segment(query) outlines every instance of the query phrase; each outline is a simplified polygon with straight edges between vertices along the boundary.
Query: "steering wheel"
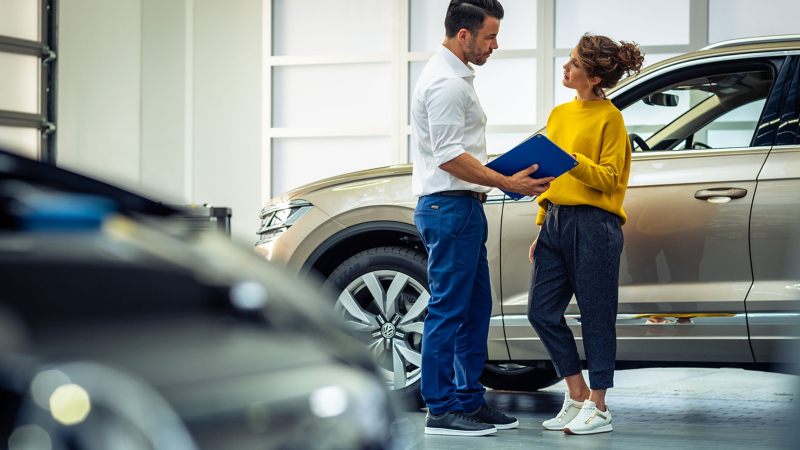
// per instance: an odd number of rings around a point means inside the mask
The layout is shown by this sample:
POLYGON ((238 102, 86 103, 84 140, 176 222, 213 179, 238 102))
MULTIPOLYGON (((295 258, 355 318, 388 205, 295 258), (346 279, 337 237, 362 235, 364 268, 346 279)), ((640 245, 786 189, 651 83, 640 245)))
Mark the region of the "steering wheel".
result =
POLYGON ((650 151, 650 148, 642 137, 634 133, 628 135, 632 149, 635 143, 639 145, 639 151, 650 151))
POLYGON ((694 149, 711 149, 713 148, 704 143, 700 142, 694 142, 691 148, 694 149))

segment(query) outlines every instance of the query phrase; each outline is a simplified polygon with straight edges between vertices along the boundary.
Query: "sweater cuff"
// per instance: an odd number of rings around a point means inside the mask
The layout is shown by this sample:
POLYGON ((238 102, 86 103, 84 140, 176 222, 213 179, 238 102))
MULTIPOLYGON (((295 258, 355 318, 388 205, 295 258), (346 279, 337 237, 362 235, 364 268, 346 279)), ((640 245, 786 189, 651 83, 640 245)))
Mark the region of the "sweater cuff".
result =
POLYGON ((579 165, 576 166, 568 172, 569 174, 577 179, 580 179, 588 168, 590 161, 587 157, 579 153, 574 154, 579 165))

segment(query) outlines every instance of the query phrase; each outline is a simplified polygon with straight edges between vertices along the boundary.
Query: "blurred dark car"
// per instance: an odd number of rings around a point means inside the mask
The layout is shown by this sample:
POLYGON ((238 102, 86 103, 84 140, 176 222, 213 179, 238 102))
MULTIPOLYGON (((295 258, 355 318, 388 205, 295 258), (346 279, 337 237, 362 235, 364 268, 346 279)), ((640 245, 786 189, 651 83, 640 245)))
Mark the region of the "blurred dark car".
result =
POLYGON ((307 283, 284 273, 250 252, 233 246, 222 234, 187 232, 169 219, 177 210, 105 184, 64 170, 0 151, 0 440, 13 450, 26 449, 379 449, 403 447, 391 401, 372 361, 359 345, 336 328, 325 300, 307 283))

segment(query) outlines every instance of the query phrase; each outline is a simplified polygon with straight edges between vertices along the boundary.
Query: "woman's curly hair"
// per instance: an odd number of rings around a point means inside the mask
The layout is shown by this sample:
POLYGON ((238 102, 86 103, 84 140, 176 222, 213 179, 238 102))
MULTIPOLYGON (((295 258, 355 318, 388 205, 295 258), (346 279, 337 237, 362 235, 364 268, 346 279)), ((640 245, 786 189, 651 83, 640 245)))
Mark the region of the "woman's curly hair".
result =
POLYGON ((602 80, 592 88, 598 96, 605 98, 604 90, 615 86, 624 74, 639 73, 645 57, 636 43, 622 41, 618 44, 613 40, 605 36, 593 35, 586 33, 581 38, 578 45, 578 54, 577 58, 590 79, 596 76, 602 80))

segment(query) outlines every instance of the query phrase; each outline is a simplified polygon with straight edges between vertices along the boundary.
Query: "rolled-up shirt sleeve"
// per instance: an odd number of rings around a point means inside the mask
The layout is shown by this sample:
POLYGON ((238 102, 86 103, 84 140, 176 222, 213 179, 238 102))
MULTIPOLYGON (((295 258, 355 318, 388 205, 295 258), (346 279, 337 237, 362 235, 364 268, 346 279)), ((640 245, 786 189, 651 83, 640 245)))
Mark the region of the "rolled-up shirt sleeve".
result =
POLYGON ((445 78, 434 84, 428 92, 426 103, 433 156, 438 167, 466 152, 463 143, 465 128, 466 110, 468 95, 462 85, 464 80, 445 78))

